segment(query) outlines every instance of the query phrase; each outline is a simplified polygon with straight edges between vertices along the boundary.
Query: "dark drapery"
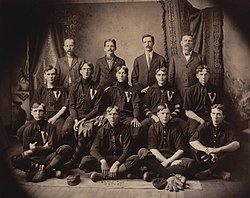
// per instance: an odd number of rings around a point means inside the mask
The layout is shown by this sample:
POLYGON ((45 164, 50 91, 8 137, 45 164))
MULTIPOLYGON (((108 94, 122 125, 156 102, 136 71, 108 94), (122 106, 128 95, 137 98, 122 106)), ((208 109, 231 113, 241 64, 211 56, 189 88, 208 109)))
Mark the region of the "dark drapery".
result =
POLYGON ((208 8, 201 10, 194 8, 188 1, 184 0, 166 0, 160 2, 162 3, 166 13, 165 20, 165 24, 162 25, 165 27, 165 42, 167 43, 166 52, 168 58, 182 50, 180 44, 181 40, 181 36, 186 33, 190 33, 194 36, 195 44, 195 51, 200 53, 206 56, 207 62, 211 69, 211 82, 222 88, 223 80, 223 65, 222 44, 222 40, 223 36, 222 27, 223 19, 222 10, 219 8, 208 8))

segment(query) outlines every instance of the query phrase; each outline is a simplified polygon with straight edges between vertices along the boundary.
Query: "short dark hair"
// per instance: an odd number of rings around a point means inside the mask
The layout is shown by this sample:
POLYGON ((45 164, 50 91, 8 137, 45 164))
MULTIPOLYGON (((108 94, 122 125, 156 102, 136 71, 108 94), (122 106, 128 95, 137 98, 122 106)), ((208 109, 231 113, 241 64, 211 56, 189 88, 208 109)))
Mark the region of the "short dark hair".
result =
POLYGON ((44 70, 44 74, 48 71, 54 69, 57 75, 57 70, 54 66, 50 65, 49 65, 45 67, 44 70))
POLYGON ((168 109, 169 111, 169 108, 167 104, 165 103, 163 104, 161 104, 157 106, 157 113, 165 109, 168 109))
POLYGON ((150 37, 152 39, 153 43, 155 43, 155 39, 154 36, 153 36, 149 34, 145 34, 147 35, 143 35, 142 37, 142 41, 143 43, 143 39, 147 37, 150 37))
POLYGON ((165 67, 160 67, 155 70, 155 74, 156 74, 160 71, 162 71, 168 74, 168 69, 165 67))
POLYGON ((39 108, 37 107, 42 106, 45 112, 45 109, 46 111, 45 104, 44 103, 34 102, 31 107, 31 110, 35 108, 39 108))
POLYGON ((120 69, 122 69, 128 74, 129 69, 128 68, 128 67, 124 65, 119 65, 121 66, 117 66, 115 69, 116 73, 115 71, 116 74, 120 69))
POLYGON ((214 109, 218 109, 222 111, 225 116, 225 106, 222 104, 215 104, 211 106, 211 110, 214 109))
POLYGON ((209 66, 205 65, 201 65, 197 66, 196 70, 196 74, 199 74, 197 73, 202 72, 203 69, 206 69, 208 73, 210 73, 210 69, 209 66))
POLYGON ((112 42, 116 48, 116 40, 111 38, 107 39, 104 41, 104 48, 106 44, 108 42, 112 42))
POLYGON ((94 65, 90 62, 86 62, 82 63, 79 67, 79 69, 80 71, 85 64, 89 66, 93 72, 94 70, 94 65))

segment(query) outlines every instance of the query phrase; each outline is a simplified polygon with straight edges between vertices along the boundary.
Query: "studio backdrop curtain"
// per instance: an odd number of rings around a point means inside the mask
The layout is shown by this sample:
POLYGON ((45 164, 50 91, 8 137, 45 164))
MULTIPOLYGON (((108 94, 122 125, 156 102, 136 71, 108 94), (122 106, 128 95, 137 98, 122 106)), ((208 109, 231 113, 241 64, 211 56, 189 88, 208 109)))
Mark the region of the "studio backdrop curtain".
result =
POLYGON ((177 53, 180 53, 182 49, 180 45, 181 39, 181 35, 186 33, 190 33, 193 35, 195 42, 195 51, 202 54, 206 56, 207 63, 211 69, 211 76, 210 81, 214 84, 222 88, 223 82, 223 63, 222 44, 223 34, 222 30, 223 20, 222 10, 219 8, 208 8, 200 10, 192 6, 188 1, 184 0, 164 0, 166 1, 161 1, 162 5, 164 2, 164 8, 166 13, 165 20, 165 32, 166 54, 168 58, 177 53))

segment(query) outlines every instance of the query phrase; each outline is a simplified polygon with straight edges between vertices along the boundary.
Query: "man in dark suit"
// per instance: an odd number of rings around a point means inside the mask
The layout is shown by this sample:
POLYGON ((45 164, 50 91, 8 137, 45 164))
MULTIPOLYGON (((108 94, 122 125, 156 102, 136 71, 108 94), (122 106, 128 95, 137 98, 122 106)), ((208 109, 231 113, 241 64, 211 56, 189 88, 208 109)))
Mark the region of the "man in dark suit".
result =
POLYGON ((149 86, 153 85, 156 81, 155 76, 155 71, 157 68, 166 67, 166 62, 164 57, 160 55, 153 51, 153 48, 155 41, 154 37, 151 35, 145 35, 143 36, 142 37, 142 42, 145 52, 145 53, 135 59, 133 66, 133 69, 131 78, 132 84, 136 89, 142 93, 145 93, 149 87, 149 86))
POLYGON ((69 87, 80 77, 79 68, 79 66, 85 63, 86 61, 82 58, 79 57, 75 55, 75 42, 73 39, 69 38, 64 41, 64 45, 63 47, 67 55, 57 60, 56 67, 58 72, 56 81, 59 86, 61 86, 69 91, 69 87))
POLYGON ((115 69, 119 66, 125 65, 125 61, 115 55, 115 52, 117 48, 115 39, 108 39, 104 41, 104 46, 105 56, 101 58, 98 59, 96 63, 93 78, 93 80, 99 84, 103 89, 107 88, 109 86, 113 86, 116 81, 116 71, 115 69))
POLYGON ((181 53, 175 55, 170 58, 169 67, 169 79, 168 79, 171 84, 176 86, 179 91, 182 98, 184 97, 184 94, 187 88, 196 83, 197 83, 196 73, 196 69, 198 65, 202 65, 207 63, 204 56, 198 53, 193 51, 194 45, 193 37, 189 34, 186 34, 182 36, 181 45, 182 49, 181 53))

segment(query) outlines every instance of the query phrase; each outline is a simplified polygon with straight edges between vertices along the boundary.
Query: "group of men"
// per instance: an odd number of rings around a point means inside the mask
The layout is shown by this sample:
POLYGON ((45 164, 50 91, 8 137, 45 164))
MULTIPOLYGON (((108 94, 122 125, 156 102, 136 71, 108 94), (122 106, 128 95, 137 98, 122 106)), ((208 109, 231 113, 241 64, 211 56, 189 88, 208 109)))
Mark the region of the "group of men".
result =
POLYGON ((23 146, 23 153, 13 157, 12 162, 13 166, 27 172, 27 179, 36 182, 41 182, 54 175, 60 176, 61 172, 77 167, 87 172, 92 172, 90 178, 94 181, 105 179, 142 177, 146 182, 161 177, 166 178, 167 190, 177 190, 185 187, 185 177, 194 177, 198 179, 207 179, 217 175, 224 179, 230 179, 230 172, 225 171, 229 153, 238 149, 240 145, 235 129, 225 121, 225 108, 220 90, 209 82, 210 74, 210 69, 206 64, 205 57, 193 51, 194 43, 192 35, 183 35, 181 42, 182 52, 170 58, 169 66, 166 62, 164 57, 154 52, 153 47, 156 41, 152 35, 143 35, 142 42, 145 53, 135 59, 131 76, 132 87, 128 82, 129 72, 124 60, 115 55, 116 47, 116 42, 113 38, 105 40, 104 45, 105 56, 97 60, 95 66, 74 54, 75 41, 67 38, 64 42, 65 57, 58 59, 55 67, 49 65, 44 70, 45 85, 36 90, 32 99, 31 114, 34 119, 18 129, 18 137, 23 146))

